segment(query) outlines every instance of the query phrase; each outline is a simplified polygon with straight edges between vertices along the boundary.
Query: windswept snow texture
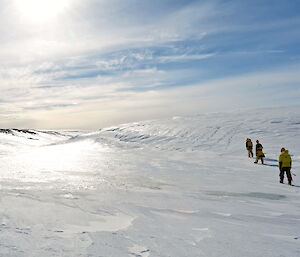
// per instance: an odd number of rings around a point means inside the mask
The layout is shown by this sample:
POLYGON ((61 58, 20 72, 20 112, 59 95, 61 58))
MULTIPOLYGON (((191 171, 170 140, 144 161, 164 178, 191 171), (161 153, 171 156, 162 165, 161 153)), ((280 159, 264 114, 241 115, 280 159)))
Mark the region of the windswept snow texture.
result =
POLYGON ((300 108, 283 108, 202 115, 132 123, 104 129, 95 132, 65 131, 44 131, 9 129, 0 129, 0 184, 1 188, 0 229, 0 256, 35 257, 61 256, 118 257, 128 256, 137 257, 205 257, 295 257, 300 256, 300 172, 300 108), (279 183, 277 158, 281 147, 289 149, 293 159, 294 187, 279 183), (266 165, 255 165, 247 156, 244 141, 248 137, 261 140, 266 156, 266 165))

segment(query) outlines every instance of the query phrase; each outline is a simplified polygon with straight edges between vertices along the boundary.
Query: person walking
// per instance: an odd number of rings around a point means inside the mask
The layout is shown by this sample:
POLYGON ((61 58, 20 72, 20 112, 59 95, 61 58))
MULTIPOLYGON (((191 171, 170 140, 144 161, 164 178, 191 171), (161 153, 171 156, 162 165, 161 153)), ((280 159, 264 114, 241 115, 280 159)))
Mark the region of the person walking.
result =
POLYGON ((247 138, 246 141, 246 148, 248 152, 248 156, 249 158, 253 157, 253 149, 252 151, 253 147, 253 144, 250 138, 247 138))
POLYGON ((292 177, 291 173, 292 161, 291 157, 289 153, 285 148, 281 148, 281 153, 279 157, 279 167, 280 173, 279 175, 280 179, 280 183, 283 183, 284 179, 284 174, 285 172, 288 180, 288 184, 291 185, 292 185, 292 177))
POLYGON ((248 156, 249 158, 253 157, 253 153, 252 148, 253 150, 253 144, 250 138, 247 138, 246 141, 246 148, 248 152, 248 156))
POLYGON ((261 160, 262 164, 264 164, 264 160, 263 159, 265 156, 263 152, 263 147, 260 143, 259 140, 256 140, 256 161, 253 163, 258 163, 258 160, 261 160))

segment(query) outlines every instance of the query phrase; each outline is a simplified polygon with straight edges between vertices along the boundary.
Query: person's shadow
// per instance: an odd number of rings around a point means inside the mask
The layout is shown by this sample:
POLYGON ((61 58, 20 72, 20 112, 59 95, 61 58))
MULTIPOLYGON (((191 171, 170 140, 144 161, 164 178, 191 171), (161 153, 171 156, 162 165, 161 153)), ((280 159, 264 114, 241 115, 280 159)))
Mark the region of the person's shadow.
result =
POLYGON ((278 166, 277 164, 268 164, 264 163, 265 166, 275 167, 279 167, 278 166))
POLYGON ((266 161, 274 162, 278 162, 278 160, 277 159, 265 158, 266 161))
MULTIPOLYGON (((266 158, 263 160, 270 162, 274 162, 278 163, 278 160, 276 159, 266 158)), ((263 165, 273 167, 278 167, 278 164, 270 164, 266 163, 263 165)))

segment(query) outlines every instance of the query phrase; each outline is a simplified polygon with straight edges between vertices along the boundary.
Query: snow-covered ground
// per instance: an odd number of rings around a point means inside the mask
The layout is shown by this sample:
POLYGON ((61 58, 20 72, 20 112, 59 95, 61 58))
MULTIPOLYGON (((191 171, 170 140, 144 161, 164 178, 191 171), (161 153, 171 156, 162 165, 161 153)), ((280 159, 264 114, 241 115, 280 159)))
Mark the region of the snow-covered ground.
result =
POLYGON ((296 257, 300 255, 300 107, 293 108, 267 109, 212 114, 147 121, 121 125, 94 132, 66 131, 0 130, 0 256, 36 257, 65 256, 121 257, 125 256, 142 257, 203 257, 296 257), (281 146, 289 149, 293 159, 294 187, 279 183, 277 160, 281 146), (244 141, 248 137, 261 140, 266 156, 266 165, 256 165, 247 156, 244 141))

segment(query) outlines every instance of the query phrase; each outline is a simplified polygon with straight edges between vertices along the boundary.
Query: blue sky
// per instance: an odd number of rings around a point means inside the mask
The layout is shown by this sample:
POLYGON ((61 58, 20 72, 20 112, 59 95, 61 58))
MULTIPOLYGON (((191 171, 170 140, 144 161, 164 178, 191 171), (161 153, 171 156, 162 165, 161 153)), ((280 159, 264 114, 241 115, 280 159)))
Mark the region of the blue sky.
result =
POLYGON ((0 0, 0 31, 1 35, 0 64, 0 109, 1 127, 54 128, 71 128, 94 129, 126 122, 141 120, 245 108, 299 105, 300 93, 300 2, 296 0, 254 0, 250 1, 226 0, 195 1, 171 0, 63 0, 59 1, 43 0, 0 0))

